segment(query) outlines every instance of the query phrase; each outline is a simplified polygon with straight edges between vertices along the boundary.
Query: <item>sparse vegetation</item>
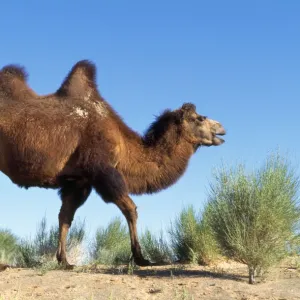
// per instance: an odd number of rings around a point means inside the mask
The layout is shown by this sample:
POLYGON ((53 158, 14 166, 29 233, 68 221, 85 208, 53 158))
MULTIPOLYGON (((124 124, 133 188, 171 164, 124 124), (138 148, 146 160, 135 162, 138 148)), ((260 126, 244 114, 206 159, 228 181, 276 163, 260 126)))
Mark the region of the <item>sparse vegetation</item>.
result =
MULTIPOLYGON (((258 171, 247 173, 244 166, 240 165, 235 168, 227 168, 223 166, 214 173, 214 180, 211 184, 208 201, 202 212, 197 212, 193 206, 185 207, 169 228, 169 242, 162 231, 158 237, 148 230, 141 234, 141 245, 143 254, 148 260, 158 263, 171 263, 175 261, 182 263, 210 264, 223 255, 247 265, 249 270, 249 282, 254 283, 255 274, 260 275, 287 255, 299 258, 300 240, 299 230, 300 218, 299 195, 299 180, 289 162, 278 155, 273 155, 267 159, 265 164, 258 171)), ((36 233, 33 239, 19 239, 7 230, 0 230, 0 263, 25 267, 38 268, 42 275, 48 271, 59 268, 55 258, 59 231, 57 227, 47 228, 46 218, 43 218, 37 227, 36 233)), ((117 217, 111 220, 107 227, 99 228, 91 245, 90 255, 93 262, 110 266, 128 265, 128 274, 133 273, 134 266, 130 264, 131 251, 128 227, 123 223, 121 218, 117 217)), ((85 235, 85 222, 74 222, 68 237, 67 244, 70 259, 78 265, 78 258, 84 255, 82 245, 85 235)), ((299 269, 299 260, 295 259, 295 266, 299 269)))
POLYGON ((299 223, 299 199, 297 195, 299 185, 299 181, 289 163, 278 155, 273 155, 267 159, 263 167, 256 172, 248 174, 242 164, 235 169, 220 168, 214 175, 214 181, 211 185, 209 200, 206 210, 217 240, 227 256, 248 265, 249 271, 249 283, 253 283, 255 273, 266 270, 281 259, 287 254, 287 244, 294 240, 296 227, 299 223))
POLYGON ((190 293, 186 288, 182 288, 181 291, 177 291, 176 289, 175 295, 175 299, 178 300, 194 300, 194 296, 191 294, 190 293))
POLYGON ((164 237, 163 232, 161 232, 159 237, 158 238, 154 235, 147 229, 141 236, 141 243, 142 251, 145 257, 149 260, 153 262, 160 263, 171 263, 173 260, 173 255, 172 251, 165 238, 164 237))
POLYGON ((92 251, 91 256, 97 263, 101 264, 110 265, 127 264, 129 261, 131 253, 129 233, 128 232, 127 226, 124 225, 119 217, 116 217, 110 222, 106 228, 99 228, 96 233, 95 239, 92 244, 92 251))
MULTIPOLYGON (((54 262, 56 262, 55 256, 57 248, 58 226, 52 226, 48 231, 46 218, 44 217, 40 222, 37 227, 37 231, 33 240, 29 239, 23 239, 19 244, 19 254, 17 261, 17 265, 23 267, 41 267, 48 268, 45 266, 49 266, 49 269, 54 268, 54 262)), ((82 244, 85 236, 85 222, 75 221, 73 226, 71 227, 67 242, 68 251, 71 253, 75 253, 76 251, 72 251, 82 244)), ((78 261, 82 257, 71 257, 73 261, 78 261)), ((77 250, 77 256, 78 254, 82 255, 77 250)))
POLYGON ((182 262, 206 264, 214 260, 218 255, 218 248, 210 227, 207 223, 206 217, 199 214, 197 215, 193 206, 189 206, 188 208, 183 209, 179 216, 171 226, 170 232, 171 244, 174 252, 178 260, 182 262))
POLYGON ((18 254, 18 241, 17 237, 8 230, 2 230, 4 229, 0 230, 0 263, 7 264, 14 264, 18 254))

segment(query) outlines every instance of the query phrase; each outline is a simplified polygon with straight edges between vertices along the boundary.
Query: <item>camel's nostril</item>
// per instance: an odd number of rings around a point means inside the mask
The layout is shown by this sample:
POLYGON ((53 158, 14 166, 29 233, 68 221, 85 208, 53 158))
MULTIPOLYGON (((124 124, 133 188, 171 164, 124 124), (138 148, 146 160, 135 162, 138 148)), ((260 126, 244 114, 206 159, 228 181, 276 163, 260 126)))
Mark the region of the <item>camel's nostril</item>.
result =
POLYGON ((226 134, 226 130, 222 127, 219 128, 214 132, 218 135, 225 135, 226 134))

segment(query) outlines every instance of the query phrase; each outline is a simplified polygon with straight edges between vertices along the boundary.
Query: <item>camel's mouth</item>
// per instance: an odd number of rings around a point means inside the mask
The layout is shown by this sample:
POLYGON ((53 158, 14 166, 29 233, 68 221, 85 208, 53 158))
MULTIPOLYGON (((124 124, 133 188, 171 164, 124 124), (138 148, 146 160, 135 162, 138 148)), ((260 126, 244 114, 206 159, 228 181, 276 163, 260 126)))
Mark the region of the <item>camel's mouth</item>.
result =
POLYGON ((213 139, 213 145, 217 146, 222 144, 226 141, 225 140, 217 136, 214 136, 213 139))
POLYGON ((226 141, 219 136, 222 136, 226 135, 226 132, 224 128, 222 127, 220 128, 217 130, 216 130, 213 140, 214 145, 220 145, 224 143, 226 141))

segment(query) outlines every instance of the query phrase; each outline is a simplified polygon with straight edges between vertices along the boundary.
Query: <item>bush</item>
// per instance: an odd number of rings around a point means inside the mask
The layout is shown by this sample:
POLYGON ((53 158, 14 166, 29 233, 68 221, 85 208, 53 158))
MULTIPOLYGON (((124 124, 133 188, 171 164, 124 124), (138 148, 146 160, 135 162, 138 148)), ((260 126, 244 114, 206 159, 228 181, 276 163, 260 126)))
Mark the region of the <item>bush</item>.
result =
POLYGON ((201 216, 201 218, 199 222, 198 231, 198 263, 203 265, 207 265, 212 263, 217 260, 220 256, 220 250, 212 229, 208 221, 207 211, 205 210, 204 210, 201 216))
POLYGON ((38 253, 37 249, 33 242, 29 240, 23 239, 20 244, 19 247, 20 255, 17 260, 17 265, 18 267, 29 268, 33 268, 42 265, 42 258, 38 253))
POLYGON ((128 263, 131 255, 130 239, 127 226, 123 225, 121 219, 118 217, 112 220, 108 225, 107 228, 99 228, 96 232, 95 240, 92 244, 92 251, 91 255, 94 260, 98 263, 108 265, 116 265, 126 263, 128 263))
POLYGON ((146 230, 141 236, 141 245, 142 251, 146 259, 156 263, 171 263, 173 259, 173 256, 172 251, 165 240, 162 231, 159 238, 158 238, 148 230, 146 230))
POLYGON ((170 233, 171 244, 176 257, 179 261, 192 263, 207 264, 215 260, 218 255, 218 248, 211 229, 208 225, 205 214, 205 212, 202 218, 199 214, 198 217, 192 205, 182 211, 179 216, 171 226, 170 233))
POLYGON ((289 163, 278 155, 270 156, 262 168, 247 175, 244 166, 241 165, 234 169, 227 169, 223 167, 214 174, 214 181, 211 185, 209 200, 206 210, 210 225, 213 229, 217 240, 227 256, 248 265, 249 273, 249 283, 254 283, 254 275, 256 271, 264 271, 284 257, 287 253, 287 244, 293 241, 296 227, 299 223, 299 210, 297 193, 299 185, 299 181, 289 163))
MULTIPOLYGON (((32 267, 37 267, 47 263, 51 261, 56 261, 55 257, 57 249, 59 233, 59 226, 52 226, 48 232, 47 225, 47 221, 45 217, 40 221, 37 228, 37 231, 33 240, 29 239, 23 239, 19 244, 19 249, 20 255, 17 262, 18 266, 31 268, 32 267)), ((67 251, 73 253, 76 248, 82 244, 85 234, 85 222, 73 222, 73 225, 70 229, 67 241, 67 251)), ((72 257, 72 261, 78 261, 83 258, 81 257, 83 254, 76 250, 76 257, 72 257)))
POLYGON ((5 264, 14 264, 17 259, 18 253, 19 255, 18 248, 18 241, 16 237, 9 230, 5 230, 1 229, 0 232, 0 263, 5 264))

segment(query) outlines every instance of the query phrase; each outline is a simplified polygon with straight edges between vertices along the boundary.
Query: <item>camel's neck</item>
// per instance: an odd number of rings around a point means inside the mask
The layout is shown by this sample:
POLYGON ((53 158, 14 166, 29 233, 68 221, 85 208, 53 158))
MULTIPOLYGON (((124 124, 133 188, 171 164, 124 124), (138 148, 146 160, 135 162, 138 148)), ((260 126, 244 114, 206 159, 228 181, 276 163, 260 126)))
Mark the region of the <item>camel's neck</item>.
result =
POLYGON ((174 132, 167 132, 165 135, 161 137, 159 142, 150 144, 142 137, 138 139, 126 140, 120 152, 120 160, 117 168, 123 173, 130 193, 134 194, 153 193, 162 190, 175 183, 184 172, 188 164, 189 159, 194 152, 193 147, 178 135, 174 139, 174 132))

